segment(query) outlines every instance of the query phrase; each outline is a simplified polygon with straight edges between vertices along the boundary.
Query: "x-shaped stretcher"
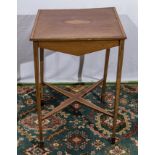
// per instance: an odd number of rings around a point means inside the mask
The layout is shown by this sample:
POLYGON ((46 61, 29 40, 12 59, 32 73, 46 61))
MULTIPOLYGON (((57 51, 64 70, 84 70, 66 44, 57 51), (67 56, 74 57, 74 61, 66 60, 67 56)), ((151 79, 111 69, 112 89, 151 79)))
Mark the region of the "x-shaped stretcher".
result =
MULTIPOLYGON (((71 104, 76 101, 86 106, 98 111, 107 115, 113 117, 113 116, 114 115, 109 112, 87 100, 83 98, 81 98, 92 90, 96 88, 97 86, 101 84, 103 80, 99 80, 98 82, 94 84, 89 87, 86 88, 78 93, 74 94, 63 89, 59 87, 45 83, 44 84, 53 89, 59 92, 68 97, 69 98, 62 102, 61 103, 61 104, 56 107, 50 112, 43 116, 42 119, 43 120, 49 117, 55 113, 56 113, 65 108, 71 104)), ((101 93, 101 97, 102 99, 102 95, 101 93)))

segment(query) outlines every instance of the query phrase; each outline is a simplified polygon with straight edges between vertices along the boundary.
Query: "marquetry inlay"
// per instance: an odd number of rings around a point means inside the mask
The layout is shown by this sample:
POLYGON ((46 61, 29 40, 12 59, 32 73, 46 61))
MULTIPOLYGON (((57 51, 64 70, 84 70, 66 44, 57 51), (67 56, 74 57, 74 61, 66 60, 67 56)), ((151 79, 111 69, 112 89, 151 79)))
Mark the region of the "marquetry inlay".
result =
POLYGON ((84 20, 76 19, 72 19, 74 20, 69 20, 65 21, 65 23, 72 24, 87 24, 91 22, 88 20, 84 20))

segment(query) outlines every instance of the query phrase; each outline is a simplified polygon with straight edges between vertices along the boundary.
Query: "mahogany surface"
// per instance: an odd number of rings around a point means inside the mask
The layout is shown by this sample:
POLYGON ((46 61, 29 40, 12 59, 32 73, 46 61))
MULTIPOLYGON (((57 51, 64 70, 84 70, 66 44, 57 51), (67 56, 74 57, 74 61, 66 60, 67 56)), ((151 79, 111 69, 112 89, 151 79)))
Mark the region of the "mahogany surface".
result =
POLYGON ((112 8, 105 8, 87 9, 83 9, 51 10, 39 10, 37 14, 37 16, 30 39, 31 40, 35 41, 54 40, 108 40, 121 39, 125 39, 126 37, 119 18, 117 13, 114 7, 110 7, 112 8))
POLYGON ((125 40, 126 36, 119 18, 115 8, 111 6, 111 8, 84 9, 52 10, 39 10, 37 14, 30 38, 31 41, 33 41, 34 57, 35 82, 36 86, 36 101, 37 105, 38 121, 39 133, 40 145, 44 141, 43 137, 42 124, 42 120, 46 119, 55 113, 63 109, 71 104, 76 101, 84 105, 107 115, 113 118, 112 142, 115 142, 116 131, 119 102, 120 87, 122 68, 123 63, 124 45, 125 40), (106 50, 103 80, 101 80, 89 87, 76 94, 73 94, 55 86, 47 84, 44 80, 44 49, 47 49, 65 53, 74 55, 79 56, 100 50, 105 49, 106 50), (108 68, 110 53, 110 48, 114 47, 119 46, 118 55, 118 59, 116 81, 116 93, 114 105, 114 113, 109 112, 87 100, 84 99, 83 96, 94 89, 102 83, 101 98, 102 103, 104 99, 104 94, 106 86, 106 81, 108 72, 108 68), (41 109, 41 99, 43 96, 43 86, 44 84, 67 96, 69 98, 62 102, 50 112, 49 112, 43 116, 41 109))

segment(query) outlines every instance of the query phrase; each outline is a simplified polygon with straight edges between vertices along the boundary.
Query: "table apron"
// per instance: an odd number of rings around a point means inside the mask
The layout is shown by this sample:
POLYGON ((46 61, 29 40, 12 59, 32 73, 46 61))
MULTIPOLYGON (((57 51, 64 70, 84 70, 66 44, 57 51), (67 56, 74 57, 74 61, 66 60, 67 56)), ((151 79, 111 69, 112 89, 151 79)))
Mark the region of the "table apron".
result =
POLYGON ((38 46, 41 48, 43 48, 51 50, 57 51, 74 55, 78 56, 93 52, 97 51, 114 47, 119 46, 119 40, 115 40, 109 41, 111 40, 105 41, 100 41, 102 40, 96 41, 89 40, 85 41, 40 41, 38 42, 38 46))

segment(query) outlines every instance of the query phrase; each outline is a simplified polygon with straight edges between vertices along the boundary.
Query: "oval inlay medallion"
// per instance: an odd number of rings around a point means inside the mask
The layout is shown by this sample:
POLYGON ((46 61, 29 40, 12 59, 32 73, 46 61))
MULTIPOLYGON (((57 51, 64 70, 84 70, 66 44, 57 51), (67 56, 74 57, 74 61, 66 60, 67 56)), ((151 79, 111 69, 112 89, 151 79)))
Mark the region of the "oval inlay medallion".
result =
POLYGON ((72 24, 87 24, 91 22, 89 20, 85 20, 73 19, 74 20, 69 20, 65 21, 65 23, 72 24))

